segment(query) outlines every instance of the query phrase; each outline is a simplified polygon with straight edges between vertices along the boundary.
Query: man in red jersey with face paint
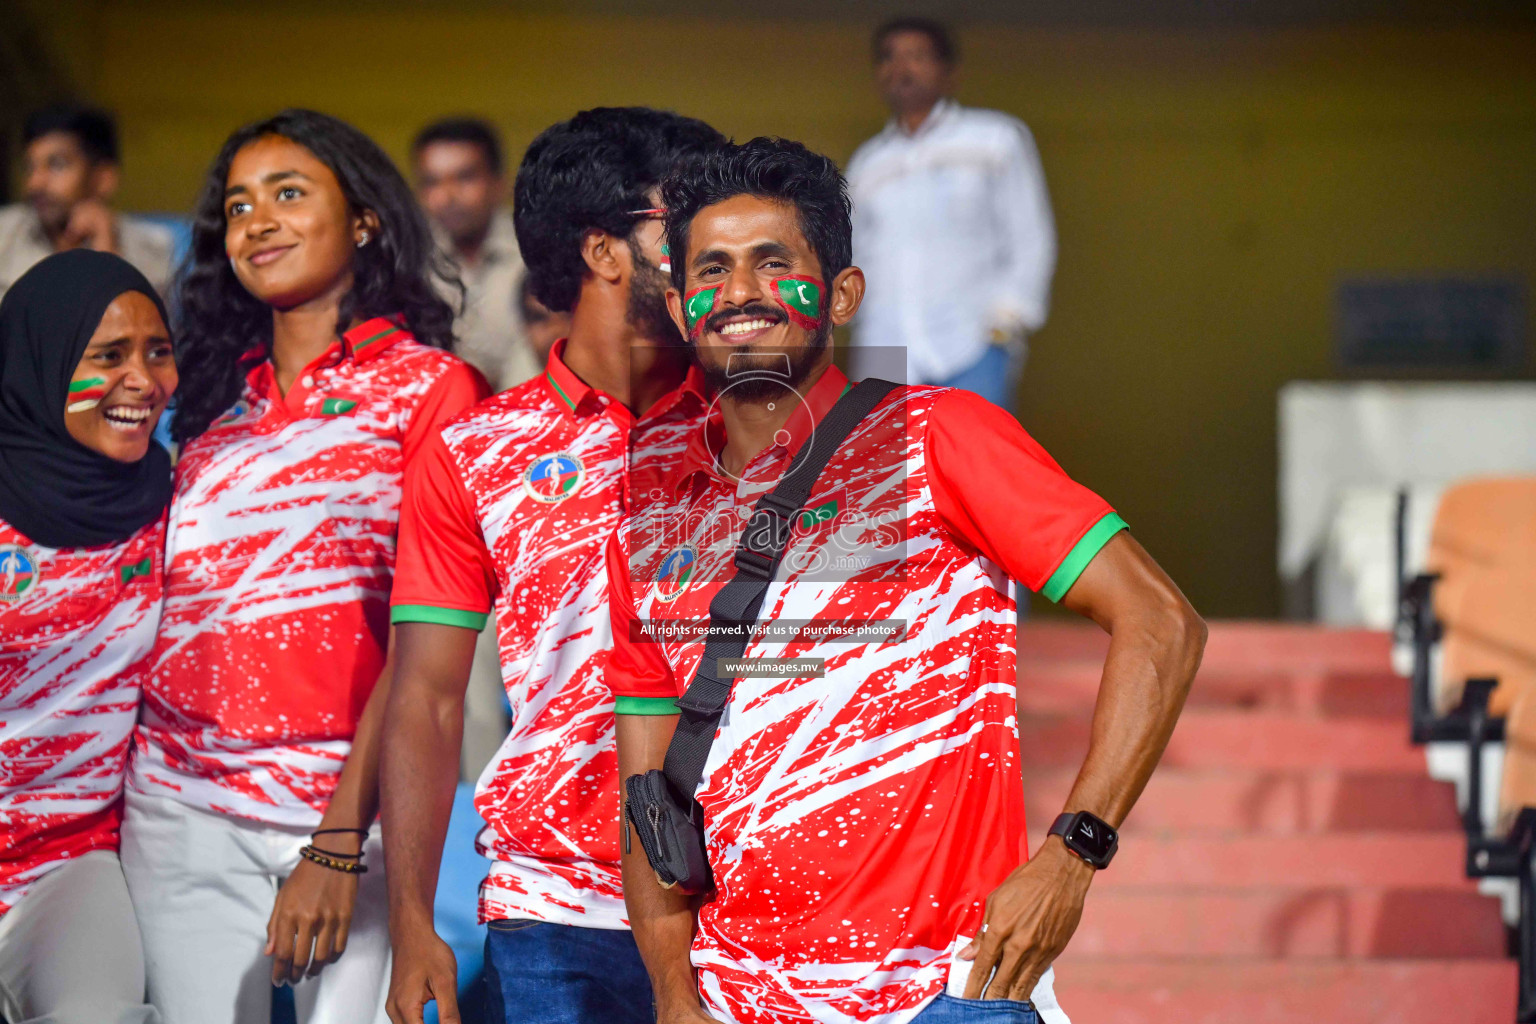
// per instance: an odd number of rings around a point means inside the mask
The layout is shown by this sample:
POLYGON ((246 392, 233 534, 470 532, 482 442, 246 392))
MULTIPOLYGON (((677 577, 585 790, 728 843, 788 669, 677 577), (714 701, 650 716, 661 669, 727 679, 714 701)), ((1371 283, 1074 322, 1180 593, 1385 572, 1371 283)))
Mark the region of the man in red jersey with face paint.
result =
POLYGON ((398 632, 395 685, 385 724, 391 756, 382 770, 394 961, 389 1013, 395 1024, 420 1024, 425 1003, 436 999, 443 1022, 458 1022, 454 955, 433 930, 433 898, 458 765, 463 701, 476 635, 494 613, 502 672, 512 713, 510 733, 477 785, 475 804, 486 823, 476 846, 492 863, 480 891, 490 1018, 507 1024, 649 1023, 652 1011, 647 976, 628 926, 621 890, 613 698, 605 680, 610 644, 604 546, 629 500, 633 464, 680 448, 703 409, 699 383, 683 387, 687 356, 666 309, 662 220, 656 197, 658 183, 680 157, 723 143, 721 135, 699 121, 645 108, 588 110, 548 129, 531 144, 516 178, 514 220, 534 293, 549 309, 571 312, 570 336, 553 344, 544 374, 496 396, 442 426, 406 482, 391 618, 398 632))
MULTIPOLYGON (((661 884, 633 827, 624 857, 624 888, 632 926, 655 989, 658 1023, 958 1024, 968 1021, 1063 1024, 1049 969, 1075 929, 1092 876, 1114 856, 1116 830, 1145 784, 1172 731, 1204 645, 1204 624, 1104 500, 1070 479, 1006 412, 968 391, 898 386, 859 422, 818 476, 801 511, 781 516, 791 528, 742 663, 713 674, 730 688, 696 788, 714 891, 701 901, 661 884), (1016 714, 1012 577, 1098 622, 1112 635, 1089 751, 1063 814, 1040 850, 1027 857, 1016 714)), ((660 487, 646 492, 608 546, 615 648, 607 674, 618 700, 619 773, 626 778, 662 767, 684 693, 704 661, 700 633, 671 627, 709 619, 711 602, 736 571, 738 533, 851 384, 831 362, 830 328, 850 321, 863 297, 863 273, 852 265, 847 189, 831 161, 789 141, 760 139, 706 153, 663 185, 674 276, 668 302, 714 392, 712 412, 660 487)))

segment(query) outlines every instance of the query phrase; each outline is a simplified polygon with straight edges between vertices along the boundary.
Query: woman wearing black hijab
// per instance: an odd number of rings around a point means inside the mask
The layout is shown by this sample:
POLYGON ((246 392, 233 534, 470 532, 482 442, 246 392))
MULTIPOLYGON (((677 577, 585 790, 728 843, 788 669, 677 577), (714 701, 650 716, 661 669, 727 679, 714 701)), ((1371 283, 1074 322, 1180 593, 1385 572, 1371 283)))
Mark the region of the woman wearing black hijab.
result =
POLYGON ((164 308, 146 278, 123 259, 100 251, 76 250, 50 256, 21 277, 0 302, 0 1018, 14 1021, 44 1019, 62 1024, 142 1024, 160 1019, 144 1001, 144 964, 137 926, 117 855, 123 779, 140 697, 136 663, 152 648, 162 605, 164 513, 171 491, 170 458, 150 437, 178 382, 164 308))

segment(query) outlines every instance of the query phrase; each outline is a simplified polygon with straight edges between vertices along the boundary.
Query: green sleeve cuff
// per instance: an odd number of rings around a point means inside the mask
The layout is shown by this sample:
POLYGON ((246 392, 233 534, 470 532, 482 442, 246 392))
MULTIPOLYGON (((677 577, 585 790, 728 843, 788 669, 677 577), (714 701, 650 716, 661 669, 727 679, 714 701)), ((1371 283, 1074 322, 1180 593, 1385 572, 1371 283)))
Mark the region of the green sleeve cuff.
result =
POLYGON ((615 713, 621 715, 654 716, 679 714, 679 710, 673 698, 617 696, 615 700, 615 713))
POLYGON ((1129 527, 1117 513, 1110 512, 1093 525, 1067 555, 1039 592, 1055 604, 1063 598, 1087 566, 1109 540, 1120 531, 1129 527))
POLYGON ((476 612, 432 606, 403 604, 392 606, 390 618, 392 624, 409 623, 426 623, 460 627, 480 632, 485 626, 489 617, 488 613, 476 612))

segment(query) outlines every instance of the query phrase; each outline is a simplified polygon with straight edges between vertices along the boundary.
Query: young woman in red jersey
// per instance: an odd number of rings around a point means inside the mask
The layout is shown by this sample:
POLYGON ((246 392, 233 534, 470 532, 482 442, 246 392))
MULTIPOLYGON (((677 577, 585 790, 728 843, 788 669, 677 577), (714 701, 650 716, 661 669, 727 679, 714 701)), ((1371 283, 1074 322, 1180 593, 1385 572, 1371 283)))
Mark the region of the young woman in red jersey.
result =
POLYGON ((167 536, 167 603, 149 669, 127 800, 123 860, 144 937, 150 998, 169 1024, 266 1024, 275 983, 292 983, 301 1023, 382 1022, 388 966, 387 908, 376 817, 379 728, 389 673, 388 606, 402 473, 422 442, 441 422, 485 396, 485 381, 450 353, 453 311, 433 290, 434 248, 409 188, 385 154, 359 130, 324 114, 294 109, 237 131, 218 154, 199 200, 184 289, 183 396, 174 427, 182 448, 167 536))
POLYGON ((119 256, 76 249, 48 257, 23 275, 0 302, 0 1019, 82 1024, 146 1024, 157 1019, 144 1001, 144 961, 130 900, 117 856, 122 786, 139 701, 138 664, 153 646, 160 611, 164 514, 171 488, 169 457, 150 437, 178 381, 164 309, 147 279, 119 256))

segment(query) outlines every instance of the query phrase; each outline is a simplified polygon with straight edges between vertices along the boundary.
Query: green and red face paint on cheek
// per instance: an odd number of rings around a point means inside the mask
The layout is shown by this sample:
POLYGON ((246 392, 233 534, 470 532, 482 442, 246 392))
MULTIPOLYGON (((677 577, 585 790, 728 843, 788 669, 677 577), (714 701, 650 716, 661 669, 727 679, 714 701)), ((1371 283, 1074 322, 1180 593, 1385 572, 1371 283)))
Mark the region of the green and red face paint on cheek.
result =
MULTIPOLYGON (((820 279, 803 275, 788 275, 774 279, 769 295, 784 311, 790 322, 807 331, 818 331, 824 322, 820 306, 825 285, 820 279)), ((702 333, 704 323, 715 306, 721 286, 712 285, 689 292, 684 298, 684 313, 690 339, 695 339, 702 333)))
POLYGON ((821 304, 825 285, 820 279, 801 275, 790 275, 774 280, 774 297, 786 312, 790 321, 805 330, 814 332, 820 329, 823 323, 821 304))
POLYGON ((721 286, 714 285, 695 289, 684 297, 684 311, 689 340, 695 339, 702 333, 705 320, 714 308, 721 286))
POLYGON ((66 409, 68 413, 87 411, 96 407, 110 389, 108 381, 102 377, 90 377, 70 382, 68 390, 68 401, 66 409))

